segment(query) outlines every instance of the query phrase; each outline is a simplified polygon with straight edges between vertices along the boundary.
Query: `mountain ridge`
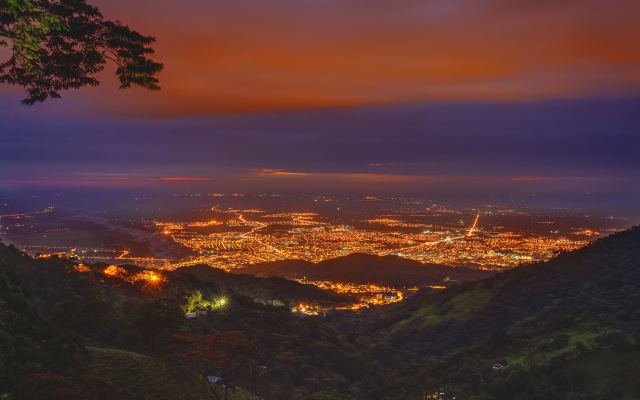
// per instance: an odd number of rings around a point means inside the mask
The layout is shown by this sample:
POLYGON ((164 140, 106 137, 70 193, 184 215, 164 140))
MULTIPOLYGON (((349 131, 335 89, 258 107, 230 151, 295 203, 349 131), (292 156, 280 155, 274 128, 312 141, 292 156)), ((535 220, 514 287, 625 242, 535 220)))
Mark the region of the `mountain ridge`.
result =
POLYGON ((479 279, 493 275, 493 271, 478 270, 462 267, 454 267, 437 264, 424 264, 418 261, 407 259, 397 256, 379 256, 360 253, 354 253, 349 255, 314 263, 302 260, 288 260, 256 264, 244 268, 230 270, 234 273, 250 274, 261 277, 278 276, 290 279, 299 278, 305 278, 309 280, 326 280, 346 282, 357 284, 375 283, 398 288, 431 285, 446 286, 451 284, 455 281, 462 282, 479 279))
MULTIPOLYGON (((440 354, 460 347, 464 344, 475 343, 496 329, 506 329, 516 324, 520 327, 531 327, 546 321, 554 315, 570 315, 577 318, 583 313, 594 315, 626 329, 640 329, 640 225, 630 229, 595 241, 579 250, 563 253, 548 261, 520 266, 477 281, 464 283, 428 294, 419 294, 402 302, 391 305, 386 309, 374 309, 353 320, 367 321, 359 330, 362 334, 382 336, 394 346, 415 351, 419 354, 440 354), (446 337, 441 336, 442 331, 450 332, 446 337)), ((344 326, 340 329, 355 329, 356 323, 350 328, 344 326)))
POLYGON ((317 302, 321 304, 340 304, 344 305, 359 302, 356 297, 340 294, 311 285, 306 285, 280 277, 261 277, 245 274, 229 273, 223 270, 211 267, 205 264, 178 268, 174 272, 178 274, 186 274, 191 275, 204 282, 213 281, 223 288, 232 290, 238 294, 265 301, 279 300, 287 305, 291 302, 300 303, 308 303, 317 302))

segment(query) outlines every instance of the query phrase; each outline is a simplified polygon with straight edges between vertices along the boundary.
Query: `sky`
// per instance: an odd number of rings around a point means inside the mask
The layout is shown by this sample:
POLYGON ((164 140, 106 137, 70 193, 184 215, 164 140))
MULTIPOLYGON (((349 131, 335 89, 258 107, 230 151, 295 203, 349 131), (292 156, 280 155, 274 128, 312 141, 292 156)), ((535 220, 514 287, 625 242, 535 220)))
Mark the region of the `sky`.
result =
POLYGON ((632 0, 603 1, 581 0, 267 0, 90 0, 108 19, 119 20, 157 39, 154 58, 166 64, 159 76, 162 91, 119 90, 113 65, 97 76, 103 85, 62 94, 63 98, 29 107, 20 104, 23 88, 0 85, 0 185, 156 186, 172 185, 239 190, 333 188, 463 191, 493 190, 516 191, 640 193, 640 90, 640 2, 632 0))

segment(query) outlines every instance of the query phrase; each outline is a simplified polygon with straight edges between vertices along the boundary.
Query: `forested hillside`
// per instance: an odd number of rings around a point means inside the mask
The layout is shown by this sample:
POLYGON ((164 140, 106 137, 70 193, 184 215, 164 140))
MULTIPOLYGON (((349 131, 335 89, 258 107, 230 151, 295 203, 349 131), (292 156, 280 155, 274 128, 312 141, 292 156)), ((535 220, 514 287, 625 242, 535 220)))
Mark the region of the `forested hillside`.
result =
POLYGON ((197 265, 189 267, 178 268, 175 272, 179 274, 192 275, 203 281, 213 281, 222 287, 230 289, 236 293, 269 302, 275 300, 286 305, 293 303, 303 303, 308 304, 316 302, 327 307, 333 305, 340 305, 345 306, 352 303, 357 303, 359 299, 351 296, 343 295, 330 291, 320 289, 312 285, 306 285, 280 277, 257 277, 253 275, 228 273, 220 269, 213 268, 207 265, 197 265))
POLYGON ((459 284, 427 294, 420 294, 393 305, 373 307, 358 314, 343 310, 329 311, 324 318, 293 313, 270 296, 314 296, 315 291, 302 290, 281 280, 239 276, 235 279, 202 266, 177 272, 145 270, 133 266, 81 265, 65 259, 33 259, 10 246, 0 245, 0 390, 8 399, 152 399, 187 398, 245 399, 422 399, 428 396, 455 399, 632 399, 640 397, 640 227, 635 227, 544 263, 526 265, 478 281, 459 284), (248 295, 234 293, 232 286, 248 295), (212 383, 206 376, 221 378, 212 383))
MULTIPOLYGON (((542 359, 551 363, 549 372, 542 365, 539 374, 566 370, 571 363, 584 364, 587 371, 591 363, 581 358, 609 345, 619 351, 637 351, 640 326, 640 226, 602 239, 582 249, 562 254, 547 262, 525 265, 483 280, 462 284, 429 294, 415 296, 403 302, 353 315, 338 312, 325 319, 337 328, 357 335, 368 336, 400 352, 406 352, 419 359, 428 359, 434 376, 441 377, 441 385, 454 380, 452 375, 458 374, 457 383, 462 383, 467 378, 460 378, 461 370, 470 368, 464 364, 476 365, 481 369, 505 359, 519 360, 523 365, 528 354, 530 368, 542 359), (445 367, 450 369, 448 374, 441 373, 445 367), (481 368, 478 361, 487 358, 481 368)), ((608 368, 608 375, 615 375, 605 383, 610 392, 626 393, 621 387, 628 389, 630 398, 639 395, 640 375, 627 374, 626 367, 639 372, 637 360, 640 354, 636 352, 631 364, 618 351, 606 356, 618 368, 608 368)), ((554 396, 537 398, 561 398, 570 387, 568 381, 554 386, 554 396)), ((526 379, 521 377, 520 382, 540 382, 529 369, 526 379)), ((528 393, 519 393, 524 398, 534 398, 534 388, 529 388, 528 393)), ((515 398, 515 392, 507 391, 501 398, 515 398)), ((475 385, 473 392, 482 393, 481 387, 475 385)), ((590 376, 591 382, 597 381, 596 376, 590 376)), ((572 383, 585 382, 586 378, 572 383)))
POLYGON ((363 322, 357 326, 364 333, 384 336, 393 345, 423 354, 439 354, 476 342, 495 329, 504 328, 512 325, 523 328, 535 326, 555 315, 570 315, 578 317, 585 313, 595 316, 625 329, 640 329, 640 228, 636 228, 601 239, 582 249, 562 254, 547 262, 526 265, 498 274, 491 278, 454 286, 448 289, 425 295, 417 295, 403 302, 362 314, 357 320, 363 322))
MULTIPOLYGON (((132 266, 124 266, 111 270, 105 265, 82 265, 57 258, 35 260, 11 247, 0 244, 0 391, 10 393, 17 399, 33 398, 26 386, 55 393, 72 392, 98 399, 126 399, 172 398, 158 395, 149 382, 161 382, 170 393, 181 393, 182 398, 215 398, 213 389, 203 380, 202 372, 224 378, 224 389, 238 385, 235 394, 225 394, 231 398, 252 398, 252 392, 264 399, 296 398, 310 390, 338 392, 374 372, 375 360, 363 350, 343 348, 341 336, 317 317, 292 313, 287 306, 268 305, 254 298, 235 294, 231 288, 222 289, 213 281, 202 281, 189 274, 145 270, 132 266), (143 371, 135 371, 139 378, 132 383, 132 372, 124 374, 113 371, 113 365, 127 365, 132 359, 144 366, 143 371), (94 383, 85 382, 90 373, 113 381, 98 380, 98 386, 108 386, 112 392, 98 394, 94 383), (191 349, 205 353, 215 350, 214 359, 198 360, 189 357, 191 349), (234 360, 218 360, 215 356, 235 354, 241 346, 246 354, 234 360), (189 383, 189 391, 181 389, 185 382, 189 383), (186 318, 187 313, 197 313, 195 318, 186 318), (222 364, 234 366, 229 371, 222 364), (340 381, 340 389, 333 384, 340 381), (206 341, 215 339, 215 345, 206 341)), ((314 287, 286 281, 278 291, 292 299, 297 299, 296 293, 286 294, 291 285, 313 301, 323 301, 327 298, 343 298, 314 287), (310 293, 319 294, 317 300, 310 293)), ((265 286, 274 290, 279 280, 265 280, 265 286)), ((222 382, 211 387, 221 392, 222 382)))

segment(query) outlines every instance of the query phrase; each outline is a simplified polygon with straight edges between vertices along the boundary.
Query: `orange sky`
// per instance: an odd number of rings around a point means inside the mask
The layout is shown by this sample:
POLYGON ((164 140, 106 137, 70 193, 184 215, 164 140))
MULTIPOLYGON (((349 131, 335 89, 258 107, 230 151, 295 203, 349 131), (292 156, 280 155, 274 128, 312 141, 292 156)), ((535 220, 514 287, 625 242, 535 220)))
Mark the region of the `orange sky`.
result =
POLYGON ((119 91, 113 72, 100 74, 103 84, 100 88, 86 88, 70 96, 89 102, 91 113, 114 115, 167 116, 390 104, 429 100, 519 101, 533 98, 638 95, 640 89, 640 0, 560 0, 240 0, 90 0, 110 19, 119 19, 145 34, 157 36, 157 59, 165 63, 166 69, 160 75, 162 92, 152 93, 141 90, 119 91))

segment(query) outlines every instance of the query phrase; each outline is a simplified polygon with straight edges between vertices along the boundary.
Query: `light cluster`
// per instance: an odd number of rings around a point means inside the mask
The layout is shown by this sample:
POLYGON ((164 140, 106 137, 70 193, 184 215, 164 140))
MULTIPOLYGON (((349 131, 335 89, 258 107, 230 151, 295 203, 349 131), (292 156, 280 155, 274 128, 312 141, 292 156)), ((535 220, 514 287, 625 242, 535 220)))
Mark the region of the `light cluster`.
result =
MULTIPOLYGON (((318 262, 354 253, 362 253, 378 255, 394 255, 422 262, 458 266, 466 266, 481 269, 498 269, 509 268, 522 263, 548 259, 558 252, 572 250, 583 246, 588 242, 542 236, 527 236, 511 232, 498 232, 492 229, 486 230, 476 226, 481 215, 475 215, 472 226, 459 228, 404 222, 399 217, 384 216, 362 220, 362 223, 401 227, 421 228, 419 233, 409 233, 401 231, 366 229, 357 229, 349 225, 328 223, 312 213, 285 213, 256 216, 249 220, 238 210, 229 210, 236 216, 223 224, 232 227, 246 226, 246 232, 231 232, 227 231, 202 234, 185 228, 195 225, 155 222, 157 229, 171 235, 174 240, 198 252, 197 256, 171 263, 171 268, 204 263, 220 268, 240 268, 252 264, 289 259, 299 259, 312 262, 318 262)), ((460 214, 460 211, 437 207, 434 211, 439 214, 460 214)))
MULTIPOLYGON (((338 283, 330 281, 316 281, 304 279, 296 279, 296 281, 305 284, 311 284, 320 288, 333 291, 337 293, 350 295, 359 298, 360 302, 341 307, 334 307, 338 309, 359 309, 365 306, 387 304, 403 300, 403 291, 394 288, 375 285, 371 284, 367 285, 348 283, 338 283)), ((310 309, 310 306, 304 306, 298 308, 310 309)), ((417 287, 411 290, 417 290, 417 287)))
POLYGON ((154 271, 146 270, 142 271, 138 273, 130 273, 123 268, 116 265, 109 265, 104 271, 103 269, 103 274, 109 277, 118 278, 122 280, 127 282, 134 283, 138 281, 144 281, 150 284, 156 284, 160 282, 163 278, 154 271))

